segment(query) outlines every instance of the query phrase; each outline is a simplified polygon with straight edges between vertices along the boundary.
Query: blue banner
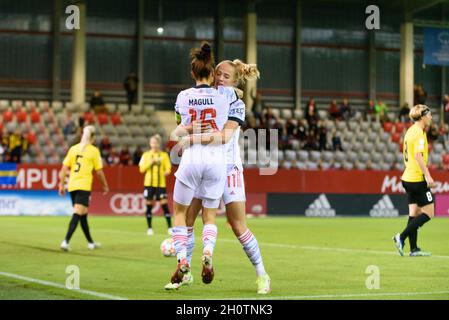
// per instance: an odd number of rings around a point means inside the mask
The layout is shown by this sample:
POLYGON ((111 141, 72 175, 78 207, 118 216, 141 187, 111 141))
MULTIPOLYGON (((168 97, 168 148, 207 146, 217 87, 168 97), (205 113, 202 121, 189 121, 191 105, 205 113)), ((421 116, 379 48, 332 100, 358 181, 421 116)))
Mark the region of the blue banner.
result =
POLYGON ((72 205, 70 197, 68 193, 63 197, 59 196, 57 191, 51 190, 41 190, 37 191, 21 190, 0 190, 0 216, 9 215, 17 216, 18 215, 45 216, 50 215, 50 216, 69 215, 72 213, 72 205))
POLYGON ((16 185, 17 181, 17 163, 0 163, 0 185, 16 185))
POLYGON ((435 28, 424 28, 424 64, 433 65, 449 65, 449 29, 435 28))

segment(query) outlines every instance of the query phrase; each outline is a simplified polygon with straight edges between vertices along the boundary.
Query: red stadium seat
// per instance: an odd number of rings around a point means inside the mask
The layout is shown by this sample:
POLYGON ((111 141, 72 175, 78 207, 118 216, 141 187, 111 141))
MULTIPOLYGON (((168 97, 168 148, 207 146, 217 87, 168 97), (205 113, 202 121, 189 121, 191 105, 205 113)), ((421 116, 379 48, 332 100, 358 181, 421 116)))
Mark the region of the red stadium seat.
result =
POLYGON ((448 165, 449 165, 449 154, 444 154, 443 157, 443 164, 448 165))
POLYGON ((14 115, 11 109, 9 109, 3 112, 3 122, 11 122, 13 119, 14 115))
POLYGON ((384 131, 387 132, 391 132, 393 127, 393 124, 390 122, 385 122, 383 126, 384 131))
POLYGON ((405 125, 406 129, 410 128, 413 124, 412 122, 409 122, 405 123, 405 125))
POLYGON ((17 122, 20 123, 26 122, 27 116, 26 112, 21 108, 20 107, 16 113, 17 122))
POLYGON ((111 115, 111 120, 113 125, 120 125, 122 122, 121 117, 119 113, 115 113, 111 115))
POLYGON ((32 108, 30 114, 30 119, 32 123, 39 123, 41 120, 40 113, 35 110, 35 108, 32 108))
POLYGON ((402 133, 402 132, 404 129, 404 124, 401 122, 397 122, 395 126, 395 132, 398 133, 402 133))
POLYGON ((397 132, 395 132, 392 136, 392 141, 396 143, 399 143, 400 142, 401 134, 397 132))
POLYGON ((108 118, 107 114, 103 113, 99 113, 97 116, 97 120, 100 125, 103 125, 108 124, 108 118))
POLYGON ((37 140, 36 133, 35 135, 34 131, 29 131, 29 132, 26 137, 26 138, 30 145, 31 144, 35 144, 37 140))
POLYGON ((95 120, 94 118, 94 114, 88 111, 84 113, 83 117, 86 123, 91 124, 93 124, 95 120))

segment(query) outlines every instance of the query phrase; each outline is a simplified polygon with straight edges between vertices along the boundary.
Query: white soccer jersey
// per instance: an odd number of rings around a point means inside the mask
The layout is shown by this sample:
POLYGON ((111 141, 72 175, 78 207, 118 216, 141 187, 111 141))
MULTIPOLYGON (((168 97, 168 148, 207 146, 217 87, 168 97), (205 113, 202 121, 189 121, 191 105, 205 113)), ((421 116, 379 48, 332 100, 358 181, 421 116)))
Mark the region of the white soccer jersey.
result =
MULTIPOLYGON (((240 154, 239 140, 240 134, 240 128, 237 128, 232 137, 229 143, 230 143, 227 154, 228 172, 234 168, 236 165, 240 171, 243 171, 243 166, 240 154)), ((245 119, 245 105, 243 101, 239 99, 239 100, 232 104, 231 104, 229 112, 228 120, 232 120, 237 122, 241 127, 244 123, 245 119)))
MULTIPOLYGON (((226 175, 226 155, 229 143, 224 145, 204 145, 196 144, 186 149, 183 154, 179 168, 175 174, 176 178, 193 190, 197 190, 207 199, 218 199, 222 196, 226 175)), ((203 85, 182 91, 178 96, 175 108, 181 119, 181 124, 188 125, 195 120, 199 120, 210 123, 211 127, 217 130, 223 130, 224 125, 228 120, 230 105, 239 100, 232 88, 220 86, 216 89, 203 85)))

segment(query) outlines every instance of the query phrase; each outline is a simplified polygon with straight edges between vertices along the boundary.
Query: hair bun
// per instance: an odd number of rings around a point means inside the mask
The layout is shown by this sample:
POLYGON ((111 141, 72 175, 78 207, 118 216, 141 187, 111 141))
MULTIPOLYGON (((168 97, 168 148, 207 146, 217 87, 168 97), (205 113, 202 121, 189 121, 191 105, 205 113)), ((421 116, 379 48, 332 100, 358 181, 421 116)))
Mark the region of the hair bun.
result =
POLYGON ((203 43, 201 47, 201 51, 204 53, 209 54, 211 53, 211 45, 210 47, 209 43, 203 43))

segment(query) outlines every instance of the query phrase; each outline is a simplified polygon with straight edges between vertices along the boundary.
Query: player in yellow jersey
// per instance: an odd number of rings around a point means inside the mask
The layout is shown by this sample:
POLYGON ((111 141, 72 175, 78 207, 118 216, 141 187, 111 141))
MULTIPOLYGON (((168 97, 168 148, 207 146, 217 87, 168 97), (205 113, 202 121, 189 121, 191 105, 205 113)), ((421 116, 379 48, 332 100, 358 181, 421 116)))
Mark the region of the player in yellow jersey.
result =
POLYGON ((430 189, 435 186, 434 180, 431 176, 427 167, 428 155, 428 146, 425 128, 430 126, 432 118, 430 110, 426 105, 416 105, 410 111, 410 117, 415 123, 408 129, 404 138, 403 153, 405 168, 402 178, 402 184, 408 196, 409 208, 409 217, 407 226, 401 234, 397 234, 392 238, 400 255, 404 256, 404 242, 408 236, 410 243, 410 256, 430 256, 430 253, 422 251, 417 247, 417 232, 419 228, 431 219, 434 215, 434 198, 430 189))
POLYGON ((160 149, 161 143, 161 138, 159 135, 155 135, 150 138, 149 145, 151 150, 144 152, 139 163, 139 168, 140 172, 145 174, 144 183, 144 194, 147 206, 146 213, 148 228, 147 235, 153 235, 154 233, 152 227, 152 210, 157 201, 159 201, 163 210, 168 226, 168 232, 170 235, 172 226, 171 221, 171 217, 167 202, 166 180, 166 176, 170 174, 171 170, 171 162, 168 154, 160 149))
POLYGON ((59 174, 59 193, 61 196, 65 195, 64 183, 67 173, 70 172, 68 186, 68 190, 70 194, 74 211, 66 236, 60 247, 65 251, 70 251, 69 242, 79 222, 88 242, 88 249, 92 250, 98 248, 101 244, 93 242, 89 229, 87 217, 93 178, 93 171, 95 171, 101 182, 103 187, 104 195, 108 192, 109 188, 104 174, 100 152, 97 147, 92 145, 95 138, 95 127, 91 126, 86 126, 83 131, 81 142, 71 147, 66 156, 59 174))

